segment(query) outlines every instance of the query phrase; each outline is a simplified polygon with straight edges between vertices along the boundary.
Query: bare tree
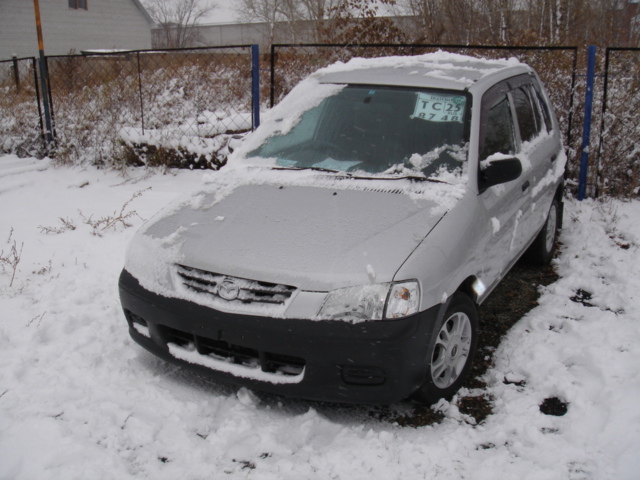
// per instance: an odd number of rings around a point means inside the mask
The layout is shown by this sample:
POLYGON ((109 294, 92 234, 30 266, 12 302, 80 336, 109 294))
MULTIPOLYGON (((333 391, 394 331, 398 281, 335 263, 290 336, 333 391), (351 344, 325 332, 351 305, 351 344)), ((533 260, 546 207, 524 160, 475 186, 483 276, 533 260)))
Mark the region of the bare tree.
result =
POLYGON ((414 17, 417 23, 413 35, 415 39, 420 42, 432 43, 441 42, 445 33, 445 22, 442 21, 444 13, 441 7, 441 2, 438 0, 409 0, 401 7, 405 8, 400 12, 414 17))
POLYGON ((482 0, 477 3, 477 10, 474 15, 478 21, 474 22, 474 28, 476 31, 474 41, 500 45, 510 44, 514 41, 513 37, 516 29, 514 25, 515 20, 516 0, 482 0))
POLYGON ((304 8, 302 2, 299 0, 283 0, 282 3, 281 12, 286 22, 289 31, 288 32, 289 38, 296 44, 300 39, 300 35, 304 32, 304 27, 301 22, 306 19, 304 13, 304 8))
POLYGON ((271 44, 277 40, 292 41, 296 43, 302 39, 318 39, 317 33, 330 8, 341 0, 240 0, 236 10, 244 20, 256 21, 266 25, 268 40, 271 44))
POLYGON ((269 44, 274 43, 277 24, 286 20, 284 13, 285 9, 285 0, 241 0, 235 9, 239 13, 241 18, 246 21, 255 21, 266 24, 268 40, 269 44))
POLYGON ((146 0, 145 5, 149 13, 153 19, 160 27, 161 42, 165 47, 174 48, 183 48, 189 46, 194 46, 197 40, 198 33, 195 24, 214 9, 215 5, 206 0, 146 0))
POLYGON ((335 8, 340 2, 339 0, 298 0, 303 8, 304 20, 321 21, 327 18, 331 10, 335 8))
POLYGON ((340 2, 340 0, 296 0, 301 4, 301 14, 302 20, 309 22, 309 24, 313 26, 312 31, 314 41, 319 41, 321 37, 321 32, 326 21, 336 9, 340 2))
POLYGON ((395 6, 397 0, 339 0, 335 6, 328 11, 329 20, 320 29, 321 38, 325 41, 336 43, 360 44, 373 43, 401 43, 406 41, 406 36, 391 18, 379 15, 381 6, 386 7, 395 6))

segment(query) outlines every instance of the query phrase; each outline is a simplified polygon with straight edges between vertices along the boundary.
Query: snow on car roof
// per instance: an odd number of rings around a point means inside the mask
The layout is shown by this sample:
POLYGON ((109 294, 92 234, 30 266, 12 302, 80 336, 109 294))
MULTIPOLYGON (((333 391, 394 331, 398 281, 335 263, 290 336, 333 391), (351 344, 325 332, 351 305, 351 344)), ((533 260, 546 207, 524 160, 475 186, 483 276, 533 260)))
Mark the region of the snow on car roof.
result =
POLYGON ((434 53, 416 56, 397 56, 368 59, 362 58, 355 58, 346 63, 339 62, 316 72, 321 83, 393 85, 425 87, 442 88, 464 90, 480 80, 498 73, 509 71, 520 73, 528 71, 527 67, 514 58, 498 60, 492 60, 439 51, 434 53))

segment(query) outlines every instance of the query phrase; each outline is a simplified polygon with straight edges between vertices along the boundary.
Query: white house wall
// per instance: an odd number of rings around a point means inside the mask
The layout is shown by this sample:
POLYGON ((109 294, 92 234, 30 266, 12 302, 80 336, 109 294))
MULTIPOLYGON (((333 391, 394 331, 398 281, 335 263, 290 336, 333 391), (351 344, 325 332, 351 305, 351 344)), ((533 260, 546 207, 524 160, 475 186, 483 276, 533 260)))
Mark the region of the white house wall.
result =
MULTIPOLYGON (((123 49, 151 49, 151 27, 148 16, 143 13, 133 0, 88 0, 88 10, 68 8, 68 0, 39 0, 45 51, 46 55, 62 55, 74 50, 78 53, 83 50, 116 48, 123 49)), ((33 0, 0 0, 0 59, 8 59, 14 54, 21 57, 38 55, 38 48, 33 0)))

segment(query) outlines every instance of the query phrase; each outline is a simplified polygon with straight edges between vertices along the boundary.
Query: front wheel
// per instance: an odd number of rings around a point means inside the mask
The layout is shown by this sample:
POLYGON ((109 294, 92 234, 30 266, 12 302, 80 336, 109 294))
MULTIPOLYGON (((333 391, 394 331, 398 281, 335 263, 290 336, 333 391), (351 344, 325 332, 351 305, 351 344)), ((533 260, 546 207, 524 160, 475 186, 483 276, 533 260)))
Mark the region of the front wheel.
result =
POLYGON ((465 379, 470 368, 477 344, 478 316, 476 306, 468 296, 457 292, 452 298, 441 323, 436 329, 436 333, 429 343, 427 359, 428 363, 425 381, 413 396, 419 401, 430 404, 442 398, 451 398, 461 386, 465 379))

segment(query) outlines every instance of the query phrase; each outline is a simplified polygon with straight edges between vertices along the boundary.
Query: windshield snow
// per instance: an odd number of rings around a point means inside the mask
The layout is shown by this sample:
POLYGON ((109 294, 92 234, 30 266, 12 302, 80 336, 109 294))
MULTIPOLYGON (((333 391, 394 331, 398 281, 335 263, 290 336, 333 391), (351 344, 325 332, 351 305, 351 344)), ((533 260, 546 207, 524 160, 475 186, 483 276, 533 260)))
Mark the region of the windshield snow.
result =
POLYGON ((405 88, 350 85, 325 98, 318 104, 304 113, 294 127, 283 133, 277 132, 246 156, 274 159, 278 168, 311 168, 358 174, 379 174, 398 176, 432 177, 441 175, 443 171, 454 172, 461 169, 466 158, 468 103, 467 97, 462 92, 405 88))

